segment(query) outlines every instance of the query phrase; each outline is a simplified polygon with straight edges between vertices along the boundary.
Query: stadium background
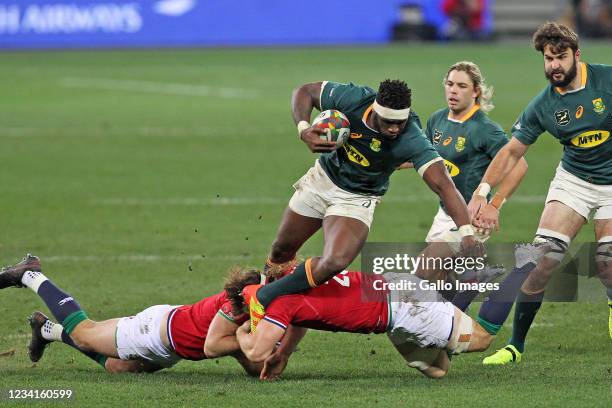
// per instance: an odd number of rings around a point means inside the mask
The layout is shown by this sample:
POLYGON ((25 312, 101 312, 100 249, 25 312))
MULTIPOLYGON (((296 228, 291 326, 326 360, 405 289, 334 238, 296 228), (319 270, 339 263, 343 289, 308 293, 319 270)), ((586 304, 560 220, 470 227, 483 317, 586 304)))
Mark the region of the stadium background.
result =
MULTIPOLYGON (((490 5, 484 38, 498 42, 389 42, 395 35, 418 36, 429 12, 400 1, 377 2, 375 14, 369 3, 347 8, 345 2, 312 2, 288 6, 282 1, 238 2, 229 11, 222 1, 83 1, 70 3, 72 9, 51 9, 61 1, 0 1, 0 111, 0 264, 12 263, 28 251, 41 256, 45 272, 78 299, 92 318, 100 319, 133 314, 152 304, 193 302, 220 289, 224 272, 233 264, 262 266, 293 184, 316 159, 297 138, 289 108, 290 91, 301 83, 326 79, 376 85, 384 78, 404 78, 413 89, 414 108, 424 120, 444 103, 441 79, 448 65, 465 58, 477 62, 496 91, 494 117, 507 130, 528 101, 545 85, 541 57, 531 50, 527 33, 547 18, 566 19, 571 7, 542 7, 532 20, 514 17, 515 25, 501 22, 515 11, 503 0, 490 5), (134 14, 120 24, 108 19, 111 5, 140 12, 141 30, 113 32, 109 27, 134 30, 134 14)), ((311 332, 295 354, 281 382, 266 384, 246 377, 233 359, 187 363, 154 375, 109 375, 69 348, 53 344, 41 362, 32 366, 25 353, 30 331, 24 319, 34 309, 46 310, 37 297, 24 289, 0 292, 0 375, 2 388, 74 388, 78 405, 279 406, 311 405, 458 406, 531 406, 605 406, 612 396, 611 349, 606 327, 607 311, 604 303, 545 303, 529 336, 524 363, 517 367, 492 368, 480 366, 481 354, 456 357, 448 377, 441 381, 428 380, 406 367, 385 337, 311 332)), ((438 203, 413 171, 402 171, 392 176, 392 186, 376 214, 369 241, 411 242, 423 239, 438 203)), ((530 241, 535 230, 547 188, 562 149, 550 136, 543 136, 528 154, 529 173, 514 197, 502 210, 502 231, 493 242, 530 241)), ((610 40, 583 42, 583 60, 612 64, 610 40)), ((303 255, 318 255, 322 242, 319 234, 304 247, 303 255)), ((592 241, 592 225, 586 226, 577 239, 592 241)), ((507 326, 493 348, 500 346, 510 333, 507 326)))

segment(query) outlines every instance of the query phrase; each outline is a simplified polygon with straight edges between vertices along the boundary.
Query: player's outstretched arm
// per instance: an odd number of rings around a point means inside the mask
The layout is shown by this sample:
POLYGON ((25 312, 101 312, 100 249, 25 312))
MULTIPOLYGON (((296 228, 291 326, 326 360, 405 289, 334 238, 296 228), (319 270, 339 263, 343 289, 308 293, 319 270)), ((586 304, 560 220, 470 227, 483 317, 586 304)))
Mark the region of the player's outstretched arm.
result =
POLYGON ((209 327, 204 346, 204 353, 207 358, 216 358, 228 355, 240 350, 240 347, 236 338, 236 331, 239 326, 222 315, 218 312, 213 319, 209 327))
MULTIPOLYGON (((528 166, 524 157, 521 157, 515 166, 501 182, 495 194, 490 202, 486 204, 486 198, 483 205, 478 207, 476 216, 472 220, 474 225, 485 230, 490 230, 494 229, 499 230, 499 211, 506 200, 510 198, 513 193, 517 189, 528 170, 528 166)), ((472 211, 471 205, 472 200, 468 206, 468 210, 472 211)), ((477 195, 473 199, 477 197, 482 197, 477 195)))
MULTIPOLYGON (((520 160, 528 150, 529 146, 512 137, 508 143, 497 153, 489 165, 482 179, 480 184, 474 193, 473 197, 468 207, 471 218, 474 218, 478 212, 486 203, 486 197, 492 188, 496 187, 501 182, 508 176, 510 172, 514 170, 520 160)), ((526 161, 524 170, 526 171, 526 161)), ((517 184, 514 189, 519 185, 517 184)))
POLYGON ((253 362, 262 362, 273 353, 277 342, 283 337, 286 330, 266 320, 261 320, 258 325, 256 332, 250 334, 250 322, 248 321, 237 329, 236 336, 241 349, 248 359, 253 362))

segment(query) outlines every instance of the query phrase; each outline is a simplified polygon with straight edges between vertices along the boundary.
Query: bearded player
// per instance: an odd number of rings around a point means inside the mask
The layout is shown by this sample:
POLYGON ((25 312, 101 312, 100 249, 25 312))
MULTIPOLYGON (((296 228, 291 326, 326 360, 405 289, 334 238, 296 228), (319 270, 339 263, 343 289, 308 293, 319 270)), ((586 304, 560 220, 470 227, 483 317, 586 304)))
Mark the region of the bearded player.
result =
POLYGON ((260 288, 250 298, 249 311, 253 331, 265 312, 265 308, 278 296, 295 293, 320 285, 347 267, 359 253, 367 238, 376 206, 387 190, 390 176, 402 163, 410 161, 431 189, 439 195, 449 215, 459 227, 455 237, 467 255, 476 255, 483 252, 474 236, 465 202, 453 184, 438 154, 423 134, 418 117, 411 110, 411 91, 404 82, 396 80, 384 80, 377 92, 367 87, 325 81, 305 84, 293 92, 292 111, 299 135, 312 152, 323 153, 312 168, 293 186, 296 190, 284 214, 266 266, 267 270, 282 269, 294 260, 297 251, 309 237, 322 228, 325 242, 322 256, 308 259, 298 265, 293 273, 260 288), (336 143, 322 140, 323 130, 310 126, 309 122, 313 108, 320 110, 335 109, 345 113, 351 124, 351 138, 340 148, 336 149, 336 143))
POLYGON ((512 336, 508 345, 483 361, 484 364, 506 364, 521 361, 526 335, 542 303, 546 286, 553 271, 563 259, 571 241, 591 216, 594 220, 597 253, 596 262, 599 276, 607 288, 610 308, 609 330, 612 338, 612 139, 610 135, 612 127, 612 66, 582 63, 578 36, 568 27, 555 23, 546 23, 539 27, 533 37, 534 48, 543 54, 545 75, 550 84, 529 103, 512 128, 512 139, 497 155, 488 168, 470 204, 470 210, 476 213, 487 201, 483 198, 525 154, 542 133, 547 131, 564 146, 563 155, 549 190, 534 242, 548 250, 528 275, 517 298, 512 336))
POLYGON ((63 342, 97 362, 109 372, 150 372, 173 366, 182 359, 195 361, 226 356, 234 356, 250 375, 259 375, 262 365, 249 362, 241 352, 235 336, 236 330, 249 316, 241 312, 237 315, 233 314, 230 302, 224 291, 206 298, 194 304, 181 306, 160 305, 152 306, 133 316, 97 322, 90 319, 74 298, 59 288, 42 273, 39 259, 28 254, 20 263, 4 268, 0 274, 0 289, 11 287, 28 287, 44 301, 59 323, 55 323, 40 312, 34 312, 29 319, 32 330, 32 339, 29 346, 29 358, 35 363, 42 357, 46 346, 52 342, 63 342))

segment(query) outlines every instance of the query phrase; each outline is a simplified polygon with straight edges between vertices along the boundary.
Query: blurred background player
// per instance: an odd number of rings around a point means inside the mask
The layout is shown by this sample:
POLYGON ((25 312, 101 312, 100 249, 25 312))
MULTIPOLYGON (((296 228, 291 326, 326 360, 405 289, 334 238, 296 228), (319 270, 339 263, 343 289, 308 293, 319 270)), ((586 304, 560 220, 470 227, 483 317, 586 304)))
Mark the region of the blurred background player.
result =
POLYGON ((109 372, 150 372, 173 366, 182 359, 196 361, 230 355, 236 359, 250 375, 259 375, 262 366, 248 361, 241 352, 235 336, 236 330, 247 318, 247 314, 234 315, 225 291, 203 299, 195 304, 182 306, 156 305, 146 309, 134 316, 112 319, 98 322, 91 320, 73 297, 59 288, 42 273, 39 258, 28 254, 20 263, 4 268, 0 274, 0 289, 11 287, 28 287, 44 301, 59 323, 55 323, 40 312, 34 312, 29 319, 32 330, 32 339, 29 346, 29 356, 32 362, 40 361, 46 346, 52 342, 63 342, 97 362, 109 372))
POLYGON ((599 276, 607 289, 610 309, 609 330, 612 338, 612 139, 609 134, 612 130, 612 66, 582 63, 578 35, 568 27, 557 23, 544 23, 533 35, 534 48, 543 54, 545 75, 550 84, 529 103, 512 128, 512 138, 490 164, 470 204, 471 209, 482 208, 486 203, 485 195, 504 178, 542 133, 547 131, 564 145, 563 155, 550 186, 534 242, 547 248, 545 254, 526 279, 517 298, 512 336, 508 345, 484 360, 484 364, 504 364, 521 361, 526 335, 542 303, 546 286, 554 269, 563 259, 571 241, 591 216, 593 216, 597 246, 596 264, 599 276))
MULTIPOLYGON (((427 122, 425 133, 443 159, 454 183, 466 202, 469 203, 473 192, 478 185, 486 169, 495 155, 508 141, 505 133, 499 124, 491 120, 487 114, 494 107, 491 102, 493 91, 485 82, 479 67, 472 62, 462 61, 450 67, 444 78, 444 85, 447 107, 433 113, 427 122)), ((495 196, 479 212, 479 220, 473 220, 474 224, 483 229, 484 235, 488 235, 491 229, 499 227, 499 210, 508 197, 516 190, 527 170, 527 162, 522 158, 500 185, 495 196)), ((457 227, 445 211, 443 203, 442 202, 426 238, 427 243, 439 240, 451 229, 457 227)))
POLYGON ((250 314, 253 331, 265 312, 265 307, 278 296, 299 292, 319 285, 346 268, 359 253, 367 238, 376 205, 388 189, 389 177, 403 162, 410 161, 431 189, 439 195, 449 215, 459 227, 460 241, 467 254, 481 250, 474 236, 465 202, 453 184, 438 154, 423 134, 418 117, 411 110, 411 91, 404 82, 397 80, 384 80, 377 92, 367 87, 325 81, 303 85, 294 91, 292 101, 292 112, 300 137, 312 152, 323 153, 312 168, 293 186, 296 190, 286 209, 270 253, 266 270, 283 269, 286 264, 292 262, 299 248, 317 231, 323 227, 324 241, 323 256, 309 259, 298 265, 293 273, 261 288, 251 297, 250 314), (311 127, 309 122, 313 108, 320 110, 337 109, 347 116, 351 124, 351 138, 340 148, 336 149, 336 143, 322 140, 323 130, 311 127))

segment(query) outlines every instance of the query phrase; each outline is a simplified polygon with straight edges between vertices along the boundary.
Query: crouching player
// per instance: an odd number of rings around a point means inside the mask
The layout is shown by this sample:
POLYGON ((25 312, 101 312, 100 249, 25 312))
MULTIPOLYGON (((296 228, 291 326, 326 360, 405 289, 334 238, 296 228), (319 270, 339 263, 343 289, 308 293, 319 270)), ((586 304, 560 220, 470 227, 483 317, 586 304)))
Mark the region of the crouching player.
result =
MULTIPOLYGON (((387 333, 391 341, 410 366, 415 368, 430 378, 441 378, 447 374, 450 361, 447 353, 458 354, 463 352, 482 351, 488 348, 494 337, 480 325, 443 298, 434 290, 418 290, 421 279, 411 274, 395 274, 375 275, 344 271, 324 284, 301 293, 278 297, 267 306, 265 315, 254 333, 249 333, 249 323, 243 324, 236 333, 237 339, 244 354, 253 362, 262 362, 272 356, 276 343, 282 339, 290 325, 321 330, 361 333, 387 333), (404 289, 392 290, 400 285, 404 285, 404 289)), ((225 289, 236 313, 242 311, 260 285, 248 285, 259 277, 253 271, 234 271, 227 280, 225 289)), ((281 356, 262 373, 262 378, 270 378, 280 374, 289 356, 281 356), (274 369, 276 364, 281 366, 280 370, 274 369), (274 374, 268 375, 267 370, 274 374)), ((291 339, 284 339, 283 343, 292 343, 291 339)))
POLYGON ((42 273, 39 258, 28 254, 20 263, 4 268, 0 274, 0 289, 11 287, 28 287, 42 298, 59 323, 55 323, 40 312, 34 312, 29 319, 32 330, 32 339, 29 346, 29 357, 34 362, 39 361, 43 355, 45 347, 52 342, 62 342, 76 349, 101 365, 109 372, 151 372, 171 367, 182 359, 195 361, 229 355, 236 358, 249 375, 259 376, 262 364, 249 362, 241 352, 235 336, 237 328, 249 317, 243 313, 233 315, 231 304, 225 293, 221 292, 190 305, 179 306, 161 305, 152 306, 133 316, 100 321, 91 321, 74 298, 59 288, 42 273))

